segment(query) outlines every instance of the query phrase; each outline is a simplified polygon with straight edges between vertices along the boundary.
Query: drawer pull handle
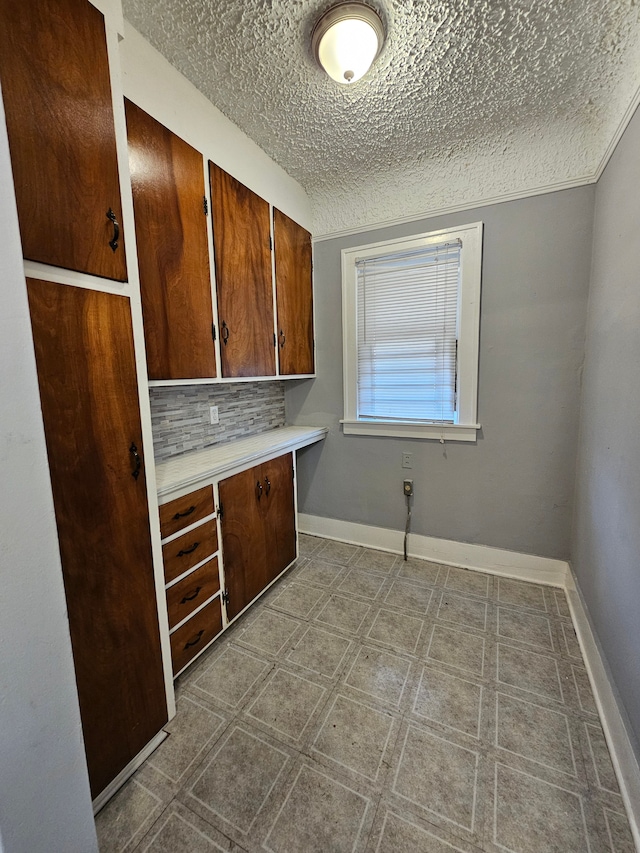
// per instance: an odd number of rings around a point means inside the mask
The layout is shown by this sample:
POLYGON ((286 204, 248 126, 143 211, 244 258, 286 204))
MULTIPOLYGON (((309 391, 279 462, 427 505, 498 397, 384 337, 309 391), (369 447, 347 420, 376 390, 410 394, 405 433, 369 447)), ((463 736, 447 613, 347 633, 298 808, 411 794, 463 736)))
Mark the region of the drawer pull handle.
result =
POLYGON ((279 336, 280 342, 280 348, 284 348, 286 341, 286 336, 283 330, 281 328, 279 336))
POLYGON ((256 495, 258 500, 260 500, 261 496, 262 496, 263 488, 262 484, 259 480, 256 485, 256 495))
POLYGON ((176 556, 181 557, 192 553, 196 550, 200 543, 199 542, 195 542, 192 546, 191 548, 187 549, 180 550, 176 556))
POLYGON ((110 207, 105 216, 113 223, 113 238, 109 241, 109 245, 114 253, 117 249, 119 244, 120 226, 117 220, 116 215, 110 207))
POLYGON ((182 518, 186 517, 195 511, 196 507, 192 505, 189 509, 182 513, 176 513, 173 517, 174 520, 178 520, 182 518))
POLYGON ((180 603, 183 604, 188 603, 186 602, 193 601, 198 596, 202 588, 202 587, 198 586, 195 591, 191 596, 184 596, 180 603))
POLYGON ((266 487, 265 491, 267 496, 269 495, 271 489, 271 485, 270 481, 267 476, 266 478, 265 476, 265 481, 266 487))
POLYGON ((129 451, 133 456, 135 461, 135 469, 131 472, 134 479, 137 480, 140 473, 141 465, 141 460, 136 444, 132 442, 129 451))
POLYGON ((184 650, 185 650, 198 644, 200 641, 204 633, 204 629, 201 629, 195 638, 195 639, 189 642, 185 643, 184 650))
POLYGON ((222 329, 221 331, 223 343, 226 346, 228 342, 230 331, 229 333, 229 328, 226 323, 226 322, 223 321, 222 325, 222 329))

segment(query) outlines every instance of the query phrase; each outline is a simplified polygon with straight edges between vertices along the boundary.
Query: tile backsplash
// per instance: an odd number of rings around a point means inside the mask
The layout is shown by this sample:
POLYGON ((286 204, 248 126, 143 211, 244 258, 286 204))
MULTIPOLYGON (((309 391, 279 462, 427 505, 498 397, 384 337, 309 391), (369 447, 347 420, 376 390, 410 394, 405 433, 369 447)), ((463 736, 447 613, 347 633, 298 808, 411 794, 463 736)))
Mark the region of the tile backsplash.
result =
POLYGON ((213 385, 159 387, 150 389, 150 401, 155 458, 158 462, 189 450, 197 450, 285 425, 284 381, 264 381, 213 385), (217 406, 219 410, 219 423, 215 425, 210 424, 210 406, 217 406))

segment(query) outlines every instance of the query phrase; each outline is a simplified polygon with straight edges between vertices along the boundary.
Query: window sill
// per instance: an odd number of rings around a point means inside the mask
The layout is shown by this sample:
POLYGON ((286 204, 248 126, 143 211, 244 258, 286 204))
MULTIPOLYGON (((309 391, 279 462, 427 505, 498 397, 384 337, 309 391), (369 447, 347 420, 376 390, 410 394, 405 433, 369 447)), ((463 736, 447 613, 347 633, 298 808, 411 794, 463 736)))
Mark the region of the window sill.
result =
POLYGON ((403 423, 379 421, 360 421, 341 419, 344 435, 366 435, 424 439, 432 440, 476 442, 477 430, 481 429, 481 424, 442 424, 403 423))

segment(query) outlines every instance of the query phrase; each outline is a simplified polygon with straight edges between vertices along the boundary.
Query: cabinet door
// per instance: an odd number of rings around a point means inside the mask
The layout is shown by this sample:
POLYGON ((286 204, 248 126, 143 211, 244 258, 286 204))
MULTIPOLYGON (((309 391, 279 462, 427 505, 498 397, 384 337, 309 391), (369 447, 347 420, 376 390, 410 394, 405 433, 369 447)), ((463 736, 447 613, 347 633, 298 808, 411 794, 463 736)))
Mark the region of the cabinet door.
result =
POLYGON ((114 124, 104 21, 102 14, 86 0, 0 0, 0 77, 2 85, 24 257, 28 259, 121 281, 127 278, 122 232, 115 241, 116 223, 122 223, 114 124))
POLYGON ((228 619, 232 619, 261 592, 268 583, 266 571, 265 556, 267 546, 261 508, 264 495, 261 480, 261 467, 257 466, 219 482, 219 499, 224 511, 221 522, 225 584, 229 597, 227 608, 228 619))
POLYGON ((311 234, 274 207, 274 242, 277 308, 277 334, 279 354, 280 375, 310 374, 314 372, 314 349, 311 234))
POLYGON ((266 552, 266 575, 267 583, 273 580, 295 559, 296 548, 293 469, 293 458, 291 453, 274 459, 261 465, 261 480, 264 490, 260 505, 265 532, 266 552))
POLYGON ((153 571, 142 441, 129 300, 121 296, 29 279, 28 290, 42 407, 87 762, 93 798, 102 791, 168 721, 153 571))
POLYGON ((149 379, 210 378, 216 375, 211 286, 205 206, 204 164, 201 154, 130 101, 125 100, 130 165, 149 379))
POLYGON ((272 280, 270 242, 270 216, 268 203, 210 161, 210 173, 216 282, 220 331, 221 368, 223 377, 241 377, 275 375, 275 358, 272 280))

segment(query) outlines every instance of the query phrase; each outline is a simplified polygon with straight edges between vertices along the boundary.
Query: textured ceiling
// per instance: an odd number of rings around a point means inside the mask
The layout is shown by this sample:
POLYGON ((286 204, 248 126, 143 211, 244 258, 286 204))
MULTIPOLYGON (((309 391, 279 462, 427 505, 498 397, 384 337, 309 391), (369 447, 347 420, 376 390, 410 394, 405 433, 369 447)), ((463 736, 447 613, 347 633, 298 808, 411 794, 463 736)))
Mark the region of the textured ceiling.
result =
POLYGON ((366 77, 349 88, 332 82, 315 64, 310 52, 310 31, 320 12, 329 5, 321 0, 123 0, 125 17, 193 84, 308 191, 315 209, 316 231, 329 232, 588 178, 592 176, 640 86, 640 7, 637 0, 383 0, 374 3, 385 22, 388 36, 383 51, 366 77))

